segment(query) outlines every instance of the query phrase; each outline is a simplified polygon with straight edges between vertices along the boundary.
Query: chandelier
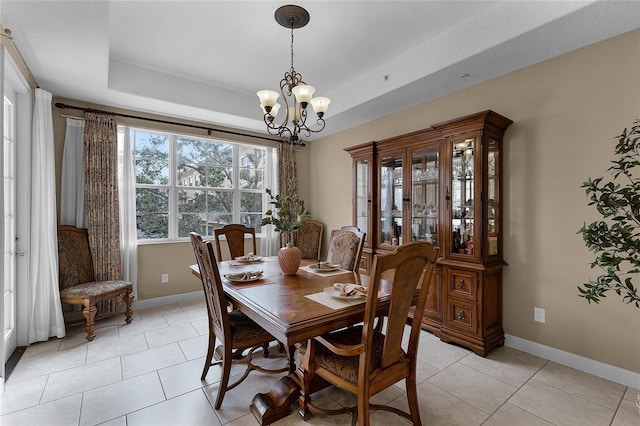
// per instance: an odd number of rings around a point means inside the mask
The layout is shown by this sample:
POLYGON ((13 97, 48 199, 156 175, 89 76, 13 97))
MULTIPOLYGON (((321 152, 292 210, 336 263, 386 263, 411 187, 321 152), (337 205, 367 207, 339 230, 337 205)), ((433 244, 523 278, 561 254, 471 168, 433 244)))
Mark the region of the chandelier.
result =
POLYGON ((325 126, 324 115, 331 100, 325 97, 312 97, 315 91, 314 87, 306 84, 303 80, 301 74, 294 70, 294 53, 293 49, 294 41, 293 29, 304 27, 310 20, 309 14, 304 8, 294 5, 286 5, 277 9, 275 13, 275 20, 282 26, 291 29, 291 71, 285 72, 284 77, 280 82, 280 94, 271 90, 261 90, 257 92, 267 128, 269 134, 278 135, 293 145, 304 145, 300 139, 300 133, 309 136, 323 130, 325 126), (281 124, 277 125, 273 122, 281 106, 277 101, 281 94, 286 109, 284 118, 281 124), (309 103, 317 116, 315 129, 308 127, 307 123, 309 103))

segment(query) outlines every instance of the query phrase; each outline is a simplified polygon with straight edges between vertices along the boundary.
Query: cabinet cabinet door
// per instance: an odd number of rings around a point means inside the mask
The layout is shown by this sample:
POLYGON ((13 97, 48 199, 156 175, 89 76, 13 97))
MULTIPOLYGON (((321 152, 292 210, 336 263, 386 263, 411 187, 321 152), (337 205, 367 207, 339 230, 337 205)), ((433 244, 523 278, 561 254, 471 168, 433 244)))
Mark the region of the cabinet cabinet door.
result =
POLYGON ((478 169, 479 160, 477 156, 480 150, 480 133, 472 133, 455 138, 449 139, 450 179, 446 189, 447 193, 445 197, 448 216, 450 221, 448 227, 447 257, 469 261, 473 261, 479 257, 475 249, 475 244, 478 239, 478 234, 480 230, 475 219, 481 214, 480 204, 481 184, 481 175, 478 169))
POLYGON ((500 237, 501 227, 501 199, 500 201, 501 187, 500 177, 501 171, 500 141, 492 138, 488 138, 486 151, 487 155, 487 209, 484 213, 486 220, 485 226, 487 238, 484 243, 489 257, 501 257, 501 248, 499 242, 503 241, 500 237))
POLYGON ((371 199, 371 186, 370 178, 371 158, 368 157, 354 159, 355 186, 354 201, 355 199, 354 223, 361 231, 366 232, 368 240, 370 235, 371 199))
POLYGON ((440 211, 440 192, 439 188, 440 180, 440 144, 429 147, 410 150, 411 166, 411 209, 410 228, 406 234, 411 241, 419 240, 431 242, 435 245, 440 245, 440 229, 439 225, 440 211))
POLYGON ((403 243, 403 239, 402 229, 403 225, 403 217, 406 213, 403 208, 406 200, 403 184, 404 156, 404 151, 397 151, 388 153, 381 153, 378 158, 379 170, 379 217, 380 219, 378 241, 380 246, 396 246, 403 243))

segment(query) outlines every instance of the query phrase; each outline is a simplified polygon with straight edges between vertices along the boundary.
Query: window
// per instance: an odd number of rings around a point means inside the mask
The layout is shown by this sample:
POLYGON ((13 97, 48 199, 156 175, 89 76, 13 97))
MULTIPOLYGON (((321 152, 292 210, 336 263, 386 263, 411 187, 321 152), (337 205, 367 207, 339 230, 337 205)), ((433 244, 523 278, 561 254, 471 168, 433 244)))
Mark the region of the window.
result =
POLYGON ((273 148, 238 143, 216 139, 204 138, 119 126, 119 138, 128 138, 132 150, 136 180, 136 211, 138 240, 172 240, 188 238, 189 232, 195 231, 204 236, 212 236, 214 230, 232 222, 255 228, 257 234, 261 232, 260 224, 266 203, 265 191, 265 179, 273 162, 269 157, 273 155, 273 148))

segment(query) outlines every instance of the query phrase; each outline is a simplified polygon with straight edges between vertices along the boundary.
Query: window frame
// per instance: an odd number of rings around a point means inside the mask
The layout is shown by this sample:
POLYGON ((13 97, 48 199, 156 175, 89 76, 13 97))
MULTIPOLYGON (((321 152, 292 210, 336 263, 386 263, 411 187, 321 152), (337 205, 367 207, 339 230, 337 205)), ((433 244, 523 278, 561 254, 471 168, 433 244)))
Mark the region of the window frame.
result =
MULTIPOLYGON (((269 186, 269 182, 274 181, 272 177, 277 175, 275 168, 277 164, 277 149, 269 145, 265 145, 186 133, 155 129, 124 124, 118 124, 118 137, 122 134, 131 150, 135 151, 135 142, 132 138, 132 132, 138 132, 166 136, 168 140, 168 184, 138 184, 136 170, 134 166, 134 179, 136 191, 140 188, 167 190, 168 194, 168 238, 136 238, 137 244, 148 244, 178 242, 188 241, 189 236, 179 237, 179 190, 194 190, 211 191, 232 193, 232 223, 240 223, 241 205, 241 197, 243 193, 260 193, 262 197, 262 215, 267 208, 268 196, 265 191, 269 186), (194 185, 182 185, 178 180, 178 139, 199 140, 223 144, 232 146, 232 188, 219 188, 195 185, 196 179, 193 179, 194 185), (262 181, 263 185, 262 189, 240 189, 241 148, 258 149, 264 150, 265 162, 262 181)), ((260 232, 256 232, 256 237, 264 237, 263 227, 260 232)), ((132 157, 134 164, 138 157, 132 151, 132 157)), ((213 233, 206 237, 213 238, 213 233)), ((136 202, 136 215, 138 210, 136 202)))

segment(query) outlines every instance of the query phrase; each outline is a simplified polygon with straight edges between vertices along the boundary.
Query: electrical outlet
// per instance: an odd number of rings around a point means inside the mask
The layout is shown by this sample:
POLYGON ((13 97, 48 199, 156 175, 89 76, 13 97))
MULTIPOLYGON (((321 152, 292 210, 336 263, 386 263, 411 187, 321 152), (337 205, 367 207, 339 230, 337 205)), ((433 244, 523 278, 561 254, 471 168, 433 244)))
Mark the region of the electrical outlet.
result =
POLYGON ((534 321, 542 323, 545 323, 545 309, 536 307, 534 307, 534 321))
POLYGON ((168 273, 163 273, 161 276, 161 282, 164 283, 168 283, 169 281, 169 277, 168 273))

